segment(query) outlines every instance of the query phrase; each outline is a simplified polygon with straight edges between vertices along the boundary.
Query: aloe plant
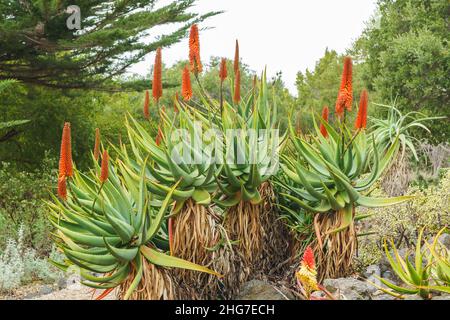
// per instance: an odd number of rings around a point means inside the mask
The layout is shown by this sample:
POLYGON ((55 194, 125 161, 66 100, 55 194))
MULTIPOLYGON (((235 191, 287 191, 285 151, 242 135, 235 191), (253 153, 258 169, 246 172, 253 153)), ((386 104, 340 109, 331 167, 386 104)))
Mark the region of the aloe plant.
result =
POLYGON ((282 156, 282 169, 286 179, 291 183, 284 183, 285 191, 281 195, 292 202, 296 206, 301 208, 314 215, 314 226, 317 237, 317 247, 319 271, 320 277, 336 277, 347 274, 351 269, 351 262, 356 246, 356 235, 353 222, 358 218, 356 211, 357 206, 374 207, 387 206, 403 202, 411 198, 407 196, 392 198, 370 198, 366 194, 378 179, 386 168, 397 151, 398 137, 390 147, 385 151, 377 144, 373 135, 363 130, 352 133, 344 123, 340 124, 339 131, 335 130, 327 121, 321 119, 321 124, 327 129, 328 137, 324 138, 314 119, 316 135, 310 137, 310 141, 304 137, 296 135, 293 126, 289 126, 293 152, 282 156))
POLYGON ((400 142, 397 147, 400 149, 402 158, 407 149, 409 149, 417 161, 418 159, 417 152, 414 143, 416 139, 412 136, 411 129, 421 129, 430 133, 429 129, 424 124, 424 122, 446 118, 444 117, 429 117, 422 113, 414 111, 403 114, 395 105, 387 105, 374 103, 375 106, 387 109, 387 116, 385 119, 381 118, 371 118, 372 125, 371 129, 378 144, 385 150, 395 143, 397 137, 400 142))
MULTIPOLYGON (((215 256, 215 251, 211 249, 217 246, 221 237, 216 225, 220 222, 220 213, 215 212, 211 205, 212 193, 216 191, 217 185, 215 179, 218 169, 215 160, 214 148, 203 148, 203 140, 202 132, 190 111, 178 104, 179 111, 175 118, 171 119, 162 111, 161 116, 160 134, 162 135, 161 143, 157 143, 139 123, 129 116, 126 124, 131 148, 130 154, 124 146, 119 150, 121 157, 119 164, 125 168, 124 175, 131 181, 138 181, 138 170, 144 162, 144 157, 149 156, 151 160, 145 165, 145 181, 147 190, 161 198, 166 196, 171 191, 171 186, 177 183, 172 195, 174 201, 170 209, 169 226, 169 238, 170 250, 173 255, 189 261, 204 265, 210 265, 215 256)), ((199 276, 194 273, 180 272, 187 293, 185 297, 192 298, 202 298, 214 295, 217 288, 217 281, 205 276, 199 276), (207 286, 209 290, 202 290, 207 286)))
POLYGON ((69 182, 69 193, 66 200, 62 201, 55 197, 52 202, 48 202, 49 218, 56 230, 53 235, 57 245, 67 258, 63 264, 53 263, 65 271, 70 265, 79 268, 83 284, 98 289, 105 289, 106 294, 116 287, 120 287, 120 297, 124 299, 168 299, 175 298, 176 294, 171 276, 166 270, 172 268, 180 268, 219 275, 208 268, 168 255, 167 210, 178 184, 174 183, 164 198, 159 198, 148 192, 146 185, 146 164, 145 159, 140 171, 138 183, 127 178, 127 170, 123 162, 119 169, 113 164, 109 164, 109 175, 106 181, 101 182, 98 177, 99 168, 96 161, 96 170, 92 170, 90 175, 75 170, 73 177, 69 182), (161 283, 158 287, 154 285, 155 278, 161 283))
POLYGON ((445 228, 435 236, 431 245, 427 242, 423 243, 423 228, 419 233, 414 254, 414 259, 413 264, 410 260, 410 253, 407 253, 405 257, 401 257, 393 241, 389 242, 394 254, 390 254, 388 242, 385 240, 384 247, 385 253, 392 269, 402 282, 402 285, 397 285, 386 279, 377 277, 386 287, 382 287, 373 283, 372 284, 381 290, 398 298, 403 298, 405 294, 418 294, 424 299, 431 299, 433 295, 432 293, 438 291, 446 293, 450 293, 449 281, 450 277, 449 251, 438 242, 439 237, 445 229, 445 228))

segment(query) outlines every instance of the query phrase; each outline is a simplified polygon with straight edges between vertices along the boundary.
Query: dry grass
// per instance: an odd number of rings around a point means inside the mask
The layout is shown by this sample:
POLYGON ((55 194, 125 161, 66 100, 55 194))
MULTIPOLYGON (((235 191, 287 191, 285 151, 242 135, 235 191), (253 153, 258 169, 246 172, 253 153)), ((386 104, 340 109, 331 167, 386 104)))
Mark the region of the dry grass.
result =
MULTIPOLYGON (((173 255, 179 258, 207 267, 211 267, 217 254, 215 250, 211 250, 218 244, 219 238, 218 223, 220 219, 211 207, 196 204, 191 198, 185 203, 184 207, 178 215, 174 217, 173 228, 173 255)), ((174 270, 180 299, 207 299, 212 297, 216 297, 218 289, 218 280, 215 276, 203 273, 192 271, 178 269, 180 270, 174 270)))
POLYGON ((338 278, 348 276, 353 272, 352 261, 357 249, 357 237, 353 223, 346 229, 336 233, 328 233, 336 229, 342 224, 343 212, 331 212, 324 214, 317 214, 314 223, 317 236, 312 245, 316 258, 316 263, 318 267, 318 280, 322 281, 327 278, 338 278))
MULTIPOLYGON (((137 288, 129 298, 131 300, 172 300, 176 298, 174 288, 174 284, 171 278, 170 271, 156 266, 150 263, 144 258, 142 258, 143 274, 142 278, 137 288)), ((117 296, 121 300, 123 299, 135 276, 135 268, 133 270, 125 281, 120 285, 117 296)))

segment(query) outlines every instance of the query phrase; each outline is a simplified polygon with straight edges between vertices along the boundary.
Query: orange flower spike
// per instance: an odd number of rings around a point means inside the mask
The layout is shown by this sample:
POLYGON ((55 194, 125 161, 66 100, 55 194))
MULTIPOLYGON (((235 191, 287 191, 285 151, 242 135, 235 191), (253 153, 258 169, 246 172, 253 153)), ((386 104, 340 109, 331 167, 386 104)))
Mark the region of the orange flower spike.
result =
POLYGON ((220 66, 219 76, 222 83, 225 79, 226 79, 228 74, 227 69, 227 63, 226 58, 222 58, 220 66))
POLYGON ((310 269, 313 270, 315 269, 315 263, 314 254, 312 248, 309 246, 308 246, 305 251, 303 256, 302 263, 304 265, 310 269))
POLYGON ((64 200, 67 200, 67 192, 66 177, 60 175, 58 179, 57 190, 59 197, 64 200))
POLYGON ((158 132, 156 138, 155 137, 155 142, 157 146, 160 146, 163 136, 163 135, 160 125, 158 128, 158 132))
POLYGON ((147 89, 145 93, 144 106, 143 111, 145 119, 149 120, 150 116, 149 109, 149 105, 150 101, 149 92, 147 89))
POLYGON ((339 90, 338 96, 336 104, 336 113, 340 118, 343 114, 345 109, 350 112, 352 108, 353 95, 352 86, 352 61, 350 57, 345 57, 340 89, 339 90))
POLYGON ((187 66, 183 69, 182 78, 182 94, 183 98, 185 101, 189 101, 192 97, 192 87, 191 83, 190 74, 188 67, 187 66))
POLYGON ((241 81, 240 71, 238 68, 235 79, 234 97, 234 103, 239 103, 241 99, 240 89, 241 85, 240 83, 241 81))
POLYGON ((192 25, 190 30, 189 45, 189 58, 191 69, 191 71, 197 74, 202 72, 202 66, 200 56, 200 47, 199 34, 198 27, 196 24, 192 25))
POLYGON ((109 168, 109 156, 107 150, 104 150, 102 155, 101 168, 100 177, 100 181, 101 183, 105 183, 108 178, 109 168))
POLYGON ((367 126, 367 117, 368 105, 368 101, 369 99, 367 90, 363 90, 362 95, 363 102, 362 103, 362 117, 361 126, 362 128, 366 128, 367 126))
POLYGON ((99 158, 100 148, 100 132, 99 128, 96 128, 95 131, 95 137, 94 154, 94 158, 97 162, 99 158))
POLYGON ((367 124, 367 114, 368 98, 368 94, 366 90, 363 90, 361 93, 359 107, 357 117, 355 123, 355 129, 359 130, 361 129, 365 129, 367 124))
MULTIPOLYGON (((325 106, 322 111, 322 119, 327 122, 328 122, 329 116, 329 110, 328 106, 325 106)), ((320 131, 323 136, 323 137, 327 138, 328 137, 328 133, 326 127, 325 127, 322 122, 320 125, 320 131)))
POLYGON ((153 97, 157 103, 162 96, 163 87, 162 89, 162 59, 161 48, 158 48, 156 52, 155 62, 154 66, 153 75, 152 89, 153 97))
POLYGON ((235 50, 234 65, 234 71, 236 75, 239 69, 240 54, 239 51, 239 43, 237 39, 236 42, 235 50))
POLYGON ((71 149, 71 132, 70 123, 66 122, 64 125, 63 131, 60 151, 59 172, 59 176, 70 177, 73 175, 73 169, 71 149))

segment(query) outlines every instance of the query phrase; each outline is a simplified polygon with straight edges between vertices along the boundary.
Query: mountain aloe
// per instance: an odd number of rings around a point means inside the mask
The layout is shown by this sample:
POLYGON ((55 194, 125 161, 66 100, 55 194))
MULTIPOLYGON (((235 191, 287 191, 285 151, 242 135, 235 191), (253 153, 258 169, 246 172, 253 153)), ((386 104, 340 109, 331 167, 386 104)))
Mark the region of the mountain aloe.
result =
MULTIPOLYGON (((138 181, 138 170, 145 161, 144 157, 149 156, 150 160, 145 166, 145 178, 147 190, 161 198, 166 196, 171 191, 171 186, 178 182, 172 193, 174 203, 170 210, 169 226, 169 235, 170 251, 172 255, 193 262, 208 266, 215 257, 215 251, 210 249, 217 245, 220 236, 216 225, 220 222, 220 215, 214 211, 211 205, 211 193, 216 191, 217 185, 214 177, 217 173, 217 169, 214 159, 214 148, 202 148, 203 138, 201 133, 202 129, 198 127, 199 122, 195 122, 188 110, 179 105, 179 111, 174 119, 170 119, 165 113, 161 112, 161 123, 160 127, 161 141, 159 145, 138 122, 130 116, 126 124, 132 152, 130 155, 125 147, 120 150, 121 158, 120 164, 125 170, 124 175, 131 181, 138 181)), ((217 283, 210 278, 190 272, 179 273, 189 298, 199 298, 205 295, 199 293, 198 288, 211 287, 204 291, 207 296, 214 293, 217 283)))
POLYGON ((140 169, 138 182, 128 179, 127 169, 123 163, 119 168, 112 163, 102 160, 102 170, 95 161, 96 169, 87 174, 75 170, 68 184, 68 192, 62 200, 54 197, 53 201, 48 202, 49 218, 56 230, 53 235, 58 248, 67 256, 63 264, 53 263, 64 270, 74 265, 79 269, 83 284, 98 289, 105 289, 103 296, 119 286, 119 297, 123 299, 172 299, 178 297, 169 268, 180 268, 217 275, 214 271, 188 261, 168 255, 167 217, 166 213, 178 184, 174 183, 163 199, 147 191, 146 180, 146 159, 140 169))

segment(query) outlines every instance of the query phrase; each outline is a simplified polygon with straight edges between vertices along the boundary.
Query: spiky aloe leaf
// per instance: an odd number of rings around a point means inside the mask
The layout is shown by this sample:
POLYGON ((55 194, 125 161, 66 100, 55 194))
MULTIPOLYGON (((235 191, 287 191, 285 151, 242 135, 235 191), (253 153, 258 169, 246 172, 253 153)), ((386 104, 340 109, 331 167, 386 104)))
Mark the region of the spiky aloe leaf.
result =
POLYGON ((214 275, 219 277, 223 277, 220 274, 210 269, 196 264, 188 261, 171 256, 167 255, 156 250, 150 247, 142 246, 140 251, 145 258, 150 262, 156 265, 164 267, 171 267, 184 269, 202 272, 214 275))

